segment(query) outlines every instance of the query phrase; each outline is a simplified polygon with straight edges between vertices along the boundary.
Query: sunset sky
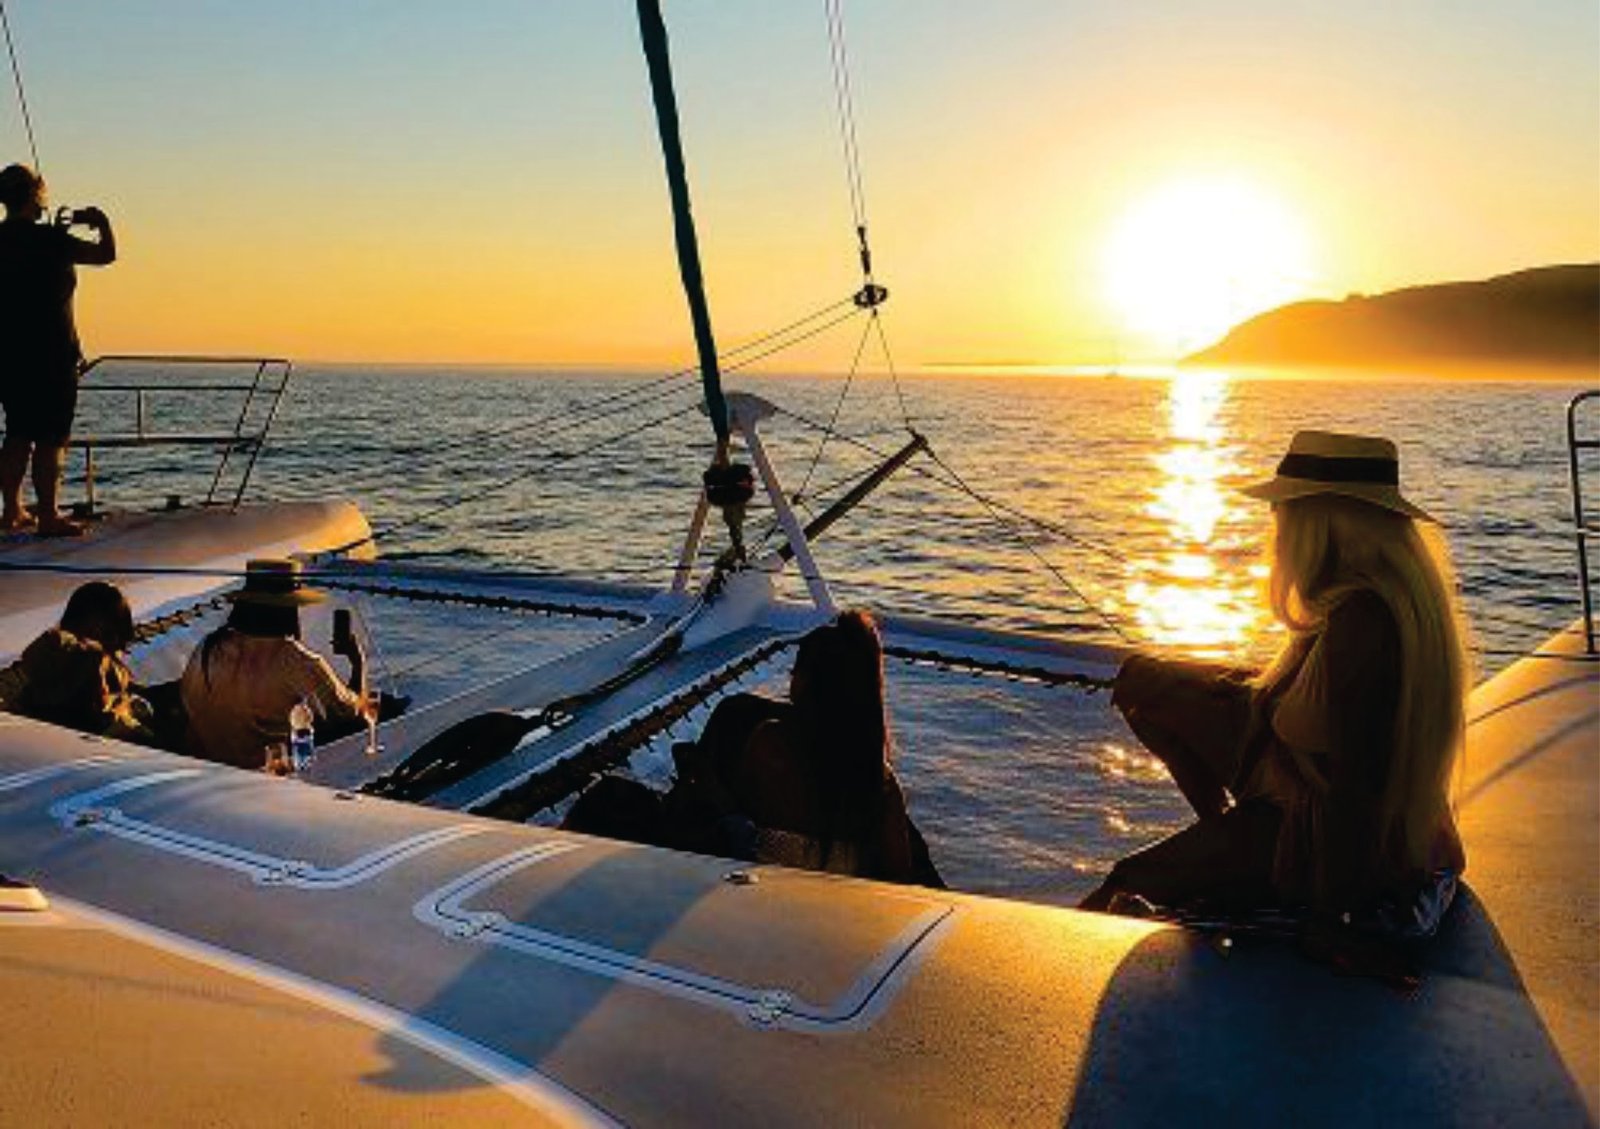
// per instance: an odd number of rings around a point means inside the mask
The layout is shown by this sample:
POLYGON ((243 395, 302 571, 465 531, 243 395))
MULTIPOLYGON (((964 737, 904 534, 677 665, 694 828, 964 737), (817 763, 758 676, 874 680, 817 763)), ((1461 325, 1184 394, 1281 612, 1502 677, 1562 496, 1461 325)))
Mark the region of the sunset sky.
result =
MULTIPOLYGON (((1081 362, 1170 357, 1200 345, 1236 318, 1282 301, 1600 258, 1600 8, 1593 0, 1117 3, 1071 0, 845 0, 868 210, 892 339, 905 362, 1081 362)), ((123 260, 103 273, 84 270, 78 310, 90 351, 269 351, 303 359, 645 365, 685 363, 692 356, 633 5, 625 0, 230 0, 11 1, 8 5, 53 203, 101 204, 116 221, 123 260)), ((858 281, 820 0, 677 0, 666 7, 715 328, 723 345, 736 344, 849 293, 858 281)), ((831 335, 780 366, 841 368, 853 343, 831 335)), ((0 111, 9 160, 29 159, 15 100, 0 111)))

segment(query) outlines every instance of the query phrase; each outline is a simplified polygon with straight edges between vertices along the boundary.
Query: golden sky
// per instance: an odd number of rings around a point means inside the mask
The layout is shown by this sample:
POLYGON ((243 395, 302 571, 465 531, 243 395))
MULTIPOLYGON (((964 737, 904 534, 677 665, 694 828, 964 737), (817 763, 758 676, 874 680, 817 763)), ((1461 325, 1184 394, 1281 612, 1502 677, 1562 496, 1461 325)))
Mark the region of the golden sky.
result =
MULTIPOLYGON (((869 219, 880 277, 893 294, 885 315, 901 361, 1063 363, 1167 358, 1199 345, 1231 320, 1280 301, 1600 258, 1600 11, 1590 0, 1330 5, 859 0, 845 5, 869 219)), ((670 220, 631 4, 572 0, 324 5, 292 0, 266 5, 147 0, 56 5, 37 0, 11 6, 43 164, 56 203, 100 203, 117 223, 122 261, 82 277, 78 310, 90 351, 262 351, 321 359, 677 366, 693 352, 672 254, 670 220)), ((667 4, 696 212, 719 342, 733 345, 844 296, 859 284, 820 3, 667 4)), ((779 366, 841 368, 854 341, 830 334, 779 366)), ((3 112, 13 159, 28 159, 15 104, 3 112)))

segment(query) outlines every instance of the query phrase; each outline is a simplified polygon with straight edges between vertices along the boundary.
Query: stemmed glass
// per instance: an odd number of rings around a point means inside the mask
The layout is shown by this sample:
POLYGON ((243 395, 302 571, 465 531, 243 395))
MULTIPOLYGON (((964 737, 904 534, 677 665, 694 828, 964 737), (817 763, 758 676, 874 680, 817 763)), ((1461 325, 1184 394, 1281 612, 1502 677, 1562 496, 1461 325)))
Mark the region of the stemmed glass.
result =
POLYGON ((365 750, 367 756, 376 757, 384 750, 378 739, 378 726, 381 702, 381 692, 368 685, 363 685, 361 713, 367 729, 367 740, 365 750))

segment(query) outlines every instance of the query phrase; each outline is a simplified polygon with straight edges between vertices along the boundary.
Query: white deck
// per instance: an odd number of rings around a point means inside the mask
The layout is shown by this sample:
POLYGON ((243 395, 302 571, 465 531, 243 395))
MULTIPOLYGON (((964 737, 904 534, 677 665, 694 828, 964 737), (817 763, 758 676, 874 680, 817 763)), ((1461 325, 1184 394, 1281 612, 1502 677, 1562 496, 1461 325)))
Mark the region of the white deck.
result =
POLYGON ((343 502, 250 503, 235 510, 215 507, 111 515, 93 523, 82 538, 40 539, 24 533, 0 537, 0 652, 0 662, 9 661, 41 631, 55 624, 70 592, 86 580, 101 579, 116 582, 130 599, 136 619, 143 619, 224 585, 226 578, 215 573, 240 573, 247 558, 309 554, 358 542, 371 532, 356 506, 343 502))
POLYGON ((18 1109, 64 1121, 80 1091, 129 1118, 159 1124, 171 1109, 219 1109, 214 1096, 236 1076, 231 1063, 194 1063, 194 1041, 213 1037, 206 1006, 180 976, 145 972, 161 959, 188 962, 229 1001, 250 992, 253 1006, 229 1006, 229 1027, 271 1048, 285 1018, 323 1009, 327 1024, 299 1032, 323 1063, 303 1086, 211 1117, 255 1121, 260 1110, 370 1124, 460 1099, 517 1101, 529 1119, 610 1117, 631 1124, 1140 1124, 1162 1122, 1265 1124, 1581 1124, 1597 1117, 1596 849, 1600 668, 1568 657, 1522 661, 1476 693, 1464 811, 1470 891, 1435 945, 1422 992, 1412 1000, 1374 983, 1341 978, 1274 943, 1240 940, 1230 951, 1182 930, 1037 906, 761 868, 753 886, 726 882, 732 864, 364 798, 83 738, 19 719, 0 719, 0 866, 84 910, 32 928, 0 926, 0 989, 8 999, 45 999, 41 985, 104 983, 101 993, 58 992, 59 1008, 15 1009, 0 1032, 0 1056, 54 1067, 24 1074, 18 1109), (138 1054, 124 1042, 134 1027, 160 1033, 190 1070, 165 1072, 155 1097, 112 1067, 138 1054), (338 1055, 378 1065, 354 1077, 338 1055))

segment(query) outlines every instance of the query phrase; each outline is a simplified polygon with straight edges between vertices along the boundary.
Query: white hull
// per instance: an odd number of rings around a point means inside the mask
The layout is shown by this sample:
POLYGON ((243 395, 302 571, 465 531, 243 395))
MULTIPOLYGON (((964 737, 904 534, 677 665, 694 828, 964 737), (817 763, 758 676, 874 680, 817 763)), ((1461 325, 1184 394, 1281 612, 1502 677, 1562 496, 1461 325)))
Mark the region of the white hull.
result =
POLYGON ((1241 939, 1229 950, 1184 929, 1004 901, 758 867, 753 885, 726 880, 739 865, 340 793, 83 737, 22 719, 0 718, 0 864, 33 881, 68 912, 0 926, 0 992, 19 1002, 0 1031, 0 1058, 17 1065, 6 1106, 30 1121, 253 1122, 276 1116, 379 1123, 451 1113, 472 1120, 606 1120, 645 1125, 1198 1123, 1287 1124, 1575 1124, 1597 1117, 1596 963, 1600 672, 1567 633, 1550 646, 1568 658, 1527 658, 1476 691, 1462 821, 1471 857, 1467 895, 1448 920, 1415 1000, 1369 981, 1341 978, 1276 943, 1241 939))

